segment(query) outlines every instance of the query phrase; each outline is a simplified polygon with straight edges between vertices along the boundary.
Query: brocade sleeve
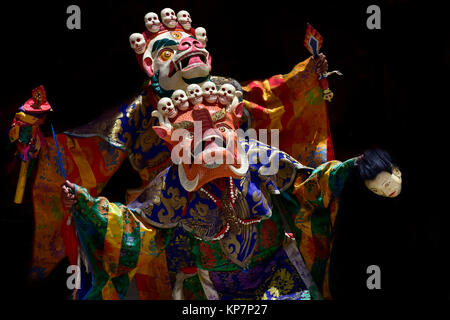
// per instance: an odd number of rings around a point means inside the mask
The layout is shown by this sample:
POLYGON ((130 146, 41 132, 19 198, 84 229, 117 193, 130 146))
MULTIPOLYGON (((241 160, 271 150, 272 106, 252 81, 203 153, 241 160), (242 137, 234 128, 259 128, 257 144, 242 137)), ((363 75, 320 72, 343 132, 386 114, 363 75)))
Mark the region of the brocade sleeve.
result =
POLYGON ((157 243, 157 230, 146 226, 136 217, 132 210, 119 203, 112 203, 104 197, 93 198, 86 189, 79 186, 75 186, 76 203, 73 215, 79 240, 82 248, 88 259, 90 272, 92 273, 92 287, 84 299, 121 299, 125 296, 131 281, 141 265, 140 261, 150 262, 157 257, 160 252, 157 243))

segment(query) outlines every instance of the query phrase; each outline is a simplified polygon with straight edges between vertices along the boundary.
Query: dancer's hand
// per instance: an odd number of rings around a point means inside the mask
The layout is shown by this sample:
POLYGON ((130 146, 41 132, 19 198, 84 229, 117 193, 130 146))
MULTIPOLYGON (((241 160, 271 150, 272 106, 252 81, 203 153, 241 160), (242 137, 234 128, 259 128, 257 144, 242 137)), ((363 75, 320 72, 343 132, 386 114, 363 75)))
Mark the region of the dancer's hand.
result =
POLYGON ((64 207, 68 210, 71 211, 71 210, 73 206, 76 202, 75 193, 74 195, 75 186, 70 181, 66 180, 66 181, 61 187, 61 196, 64 207))
POLYGON ((316 73, 321 74, 327 73, 328 71, 328 63, 326 59, 326 57, 323 53, 319 53, 319 55, 315 58, 314 59, 316 66, 316 73))

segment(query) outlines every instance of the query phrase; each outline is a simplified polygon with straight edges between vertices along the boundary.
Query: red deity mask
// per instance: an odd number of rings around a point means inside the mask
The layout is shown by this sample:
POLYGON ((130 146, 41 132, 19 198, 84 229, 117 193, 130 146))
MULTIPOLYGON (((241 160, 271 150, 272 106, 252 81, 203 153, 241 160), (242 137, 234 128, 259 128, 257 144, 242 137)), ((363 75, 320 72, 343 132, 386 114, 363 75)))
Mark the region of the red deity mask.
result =
MULTIPOLYGON (((186 95, 187 99, 183 99, 181 90, 177 90, 172 96, 173 99, 163 98, 158 102, 158 110, 151 114, 158 117, 161 125, 152 127, 159 137, 166 141, 170 147, 172 160, 178 167, 178 172, 181 184, 188 191, 195 191, 210 181, 223 177, 241 177, 248 171, 248 160, 245 152, 238 142, 238 135, 236 131, 239 125, 239 120, 243 112, 243 102, 238 102, 241 92, 232 90, 228 92, 215 91, 210 95, 204 94, 213 82, 203 83, 203 89, 196 85, 188 86, 186 95), (199 90, 201 94, 195 95, 195 90, 199 90), (207 102, 213 100, 216 95, 216 102, 207 102)), ((226 89, 231 89, 229 85, 224 85, 226 89)))

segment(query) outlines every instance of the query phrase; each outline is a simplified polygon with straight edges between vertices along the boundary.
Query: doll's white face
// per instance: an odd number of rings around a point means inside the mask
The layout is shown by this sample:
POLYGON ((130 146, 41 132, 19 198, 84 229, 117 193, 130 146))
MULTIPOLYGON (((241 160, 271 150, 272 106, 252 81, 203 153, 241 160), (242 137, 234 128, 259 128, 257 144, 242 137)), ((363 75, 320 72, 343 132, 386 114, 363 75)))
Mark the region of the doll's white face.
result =
POLYGON ((401 173, 399 169, 395 167, 392 171, 392 174, 386 171, 380 172, 374 179, 370 180, 365 180, 365 184, 367 188, 376 194, 384 197, 388 197, 392 198, 397 196, 400 194, 401 190, 402 181, 401 177, 401 173))

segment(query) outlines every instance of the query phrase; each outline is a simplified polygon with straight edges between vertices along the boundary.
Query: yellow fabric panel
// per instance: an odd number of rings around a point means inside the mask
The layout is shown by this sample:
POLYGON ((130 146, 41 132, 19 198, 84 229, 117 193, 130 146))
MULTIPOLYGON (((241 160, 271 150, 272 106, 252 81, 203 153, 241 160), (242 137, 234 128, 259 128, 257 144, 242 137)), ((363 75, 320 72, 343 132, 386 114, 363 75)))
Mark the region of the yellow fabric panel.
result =
POLYGON ((68 137, 67 140, 67 145, 72 155, 75 164, 78 168, 81 179, 81 185, 89 190, 92 188, 96 188, 97 182, 94 174, 85 153, 81 148, 76 138, 68 137))
POLYGON ((108 222, 104 245, 103 264, 106 272, 112 277, 116 276, 118 270, 117 269, 119 261, 122 241, 123 231, 123 216, 120 208, 113 203, 109 203, 109 207, 108 222))
POLYGON ((105 300, 119 300, 119 297, 116 290, 114 285, 111 279, 110 278, 104 287, 103 286, 102 293, 102 299, 105 300))

